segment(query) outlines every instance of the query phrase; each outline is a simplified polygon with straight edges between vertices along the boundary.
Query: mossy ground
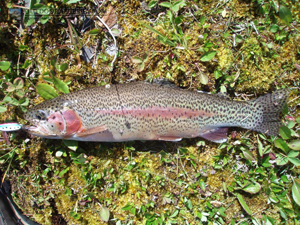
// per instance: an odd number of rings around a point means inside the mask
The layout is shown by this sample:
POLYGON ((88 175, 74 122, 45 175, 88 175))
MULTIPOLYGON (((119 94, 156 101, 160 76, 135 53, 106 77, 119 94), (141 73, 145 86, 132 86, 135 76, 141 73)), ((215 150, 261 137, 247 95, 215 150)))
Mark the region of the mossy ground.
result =
MULTIPOLYGON (((280 188, 275 189, 282 192, 286 191, 286 199, 280 198, 274 188, 274 175, 279 180, 284 173, 295 178, 299 177, 299 170, 290 165, 283 168, 276 165, 263 166, 258 151, 257 133, 239 130, 230 130, 228 143, 224 147, 201 139, 185 140, 178 143, 152 142, 108 143, 80 143, 76 153, 69 149, 62 142, 37 138, 30 138, 29 142, 22 143, 22 139, 29 138, 23 133, 12 136, 12 146, 2 145, 5 153, 16 146, 16 153, 6 178, 11 180, 15 200, 23 211, 41 224, 99 224, 106 223, 100 218, 101 206, 107 207, 110 213, 110 224, 198 224, 251 223, 256 219, 265 223, 270 220, 274 224, 290 224, 300 218, 298 207, 291 198, 291 182, 284 182, 280 188), (243 191, 241 183, 251 181, 261 184, 261 190, 254 194, 243 191), (243 207, 237 199, 236 194, 241 194, 253 215, 248 215, 243 207), (254 158, 252 162, 246 154, 243 148, 250 149, 254 158), (281 215, 284 209, 290 209, 286 219, 281 215), (270 200, 275 194, 278 201, 270 200)), ((270 8, 272 1, 258 4, 259 1, 232 1, 222 2, 213 1, 186 1, 186 5, 173 15, 177 17, 182 16, 181 22, 174 27, 167 15, 167 8, 156 6, 152 9, 143 6, 151 1, 108 1, 99 9, 102 17, 110 5, 115 9, 121 34, 117 38, 119 54, 112 71, 109 65, 113 57, 108 55, 105 50, 111 39, 103 30, 95 37, 87 32, 79 34, 80 43, 94 47, 99 40, 97 63, 78 62, 77 57, 79 53, 75 51, 64 18, 52 18, 46 23, 26 28, 19 34, 12 21, 2 22, 0 60, 11 60, 15 66, 20 52, 21 64, 28 58, 33 62, 29 69, 30 75, 25 76, 26 70, 21 68, 19 75, 25 80, 26 97, 30 98, 30 104, 34 105, 44 100, 35 92, 35 84, 45 82, 44 73, 55 70, 51 64, 53 57, 58 64, 68 63, 68 69, 63 72, 56 71, 56 76, 65 82, 69 82, 69 90, 73 91, 92 86, 113 83, 124 83, 136 80, 150 80, 156 78, 165 78, 184 88, 197 89, 213 92, 226 91, 242 100, 246 100, 278 88, 289 88, 297 90, 290 95, 289 116, 295 118, 299 117, 299 70, 296 65, 300 65, 299 32, 299 4, 287 4, 293 14, 293 20, 291 26, 286 26, 274 12, 260 14, 263 8, 270 8), (157 34, 146 27, 152 27, 177 45, 171 46, 158 40, 157 34), (142 69, 131 58, 142 57, 146 52, 147 58, 142 69), (216 51, 215 58, 205 62, 200 60, 204 53, 216 51), (17 51, 21 45, 29 46, 26 51, 17 51), (277 30, 271 30, 272 25, 278 26, 277 30), (216 71, 221 71, 221 76, 216 77, 216 71)), ((7 120, 25 122, 18 107, 8 106, 8 112, 0 115, 1 121, 7 120)), ((2 71, 1 80, 2 84, 16 77, 16 72, 12 78, 2 71)), ((61 2, 48 1, 47 6, 51 5, 55 8, 65 6, 61 2)), ((264 146, 270 145, 274 152, 278 151, 270 141, 262 140, 264 146)), ((92 3, 87 1, 80 6, 88 8, 94 7, 92 3)), ((3 170, 8 167, 8 162, 3 162, 3 170)), ((4 20, 8 19, 8 15, 3 13, 4 20)), ((299 123, 294 129, 299 129, 299 123)))

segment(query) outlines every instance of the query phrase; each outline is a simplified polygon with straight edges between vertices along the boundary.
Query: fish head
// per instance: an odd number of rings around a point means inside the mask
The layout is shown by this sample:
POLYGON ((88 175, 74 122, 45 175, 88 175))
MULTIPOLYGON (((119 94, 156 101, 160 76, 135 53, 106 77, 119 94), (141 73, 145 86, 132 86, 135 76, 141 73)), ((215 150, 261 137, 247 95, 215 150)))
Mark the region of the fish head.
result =
POLYGON ((33 126, 26 126, 25 129, 30 133, 37 136, 46 137, 51 137, 60 136, 65 128, 64 120, 62 115, 60 111, 54 111, 53 112, 51 108, 49 108, 40 109, 35 107, 31 109, 25 114, 24 118, 30 122, 33 126))
POLYGON ((55 107, 55 105, 49 106, 51 100, 40 104, 28 110, 28 111, 24 116, 25 119, 30 122, 34 126, 25 126, 25 130, 32 134, 32 135, 49 138, 60 138, 67 137, 73 134, 78 131, 81 126, 81 121, 75 112, 75 111, 69 108, 64 104, 60 106, 55 107))

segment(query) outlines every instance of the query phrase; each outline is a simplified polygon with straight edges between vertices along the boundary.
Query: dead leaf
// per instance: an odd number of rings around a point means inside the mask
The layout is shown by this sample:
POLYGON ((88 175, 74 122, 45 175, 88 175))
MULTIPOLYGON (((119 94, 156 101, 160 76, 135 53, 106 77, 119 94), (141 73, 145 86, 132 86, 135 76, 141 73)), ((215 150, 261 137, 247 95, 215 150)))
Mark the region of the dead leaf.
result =
MULTIPOLYGON (((103 22, 110 28, 114 26, 117 22, 117 16, 113 7, 111 6, 109 6, 109 7, 106 14, 102 18, 103 22)), ((105 27, 101 22, 100 27, 105 27)))

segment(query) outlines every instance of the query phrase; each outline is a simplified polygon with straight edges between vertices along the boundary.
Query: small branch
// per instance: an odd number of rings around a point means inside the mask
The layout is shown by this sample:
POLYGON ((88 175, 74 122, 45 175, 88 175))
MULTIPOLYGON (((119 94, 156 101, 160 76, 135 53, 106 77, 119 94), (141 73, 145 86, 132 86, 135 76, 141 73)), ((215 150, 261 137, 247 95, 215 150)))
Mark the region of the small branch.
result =
POLYGON ((113 70, 113 65, 117 57, 118 49, 117 43, 115 38, 111 30, 105 22, 98 16, 97 17, 100 21, 106 28, 112 37, 114 41, 114 45, 115 49, 114 47, 115 53, 114 58, 112 62, 111 63, 111 70, 113 70))

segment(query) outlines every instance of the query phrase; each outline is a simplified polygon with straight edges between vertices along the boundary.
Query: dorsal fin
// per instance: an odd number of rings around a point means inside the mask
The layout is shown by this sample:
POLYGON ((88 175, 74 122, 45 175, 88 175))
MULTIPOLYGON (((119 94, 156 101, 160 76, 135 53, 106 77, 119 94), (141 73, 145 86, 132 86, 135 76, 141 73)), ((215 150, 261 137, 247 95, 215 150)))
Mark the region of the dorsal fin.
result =
POLYGON ((228 93, 223 92, 219 92, 215 94, 217 96, 228 100, 232 100, 228 94, 228 93))
POLYGON ((152 80, 152 81, 153 84, 157 84, 161 86, 169 87, 174 88, 180 88, 173 83, 165 78, 156 78, 152 80))

